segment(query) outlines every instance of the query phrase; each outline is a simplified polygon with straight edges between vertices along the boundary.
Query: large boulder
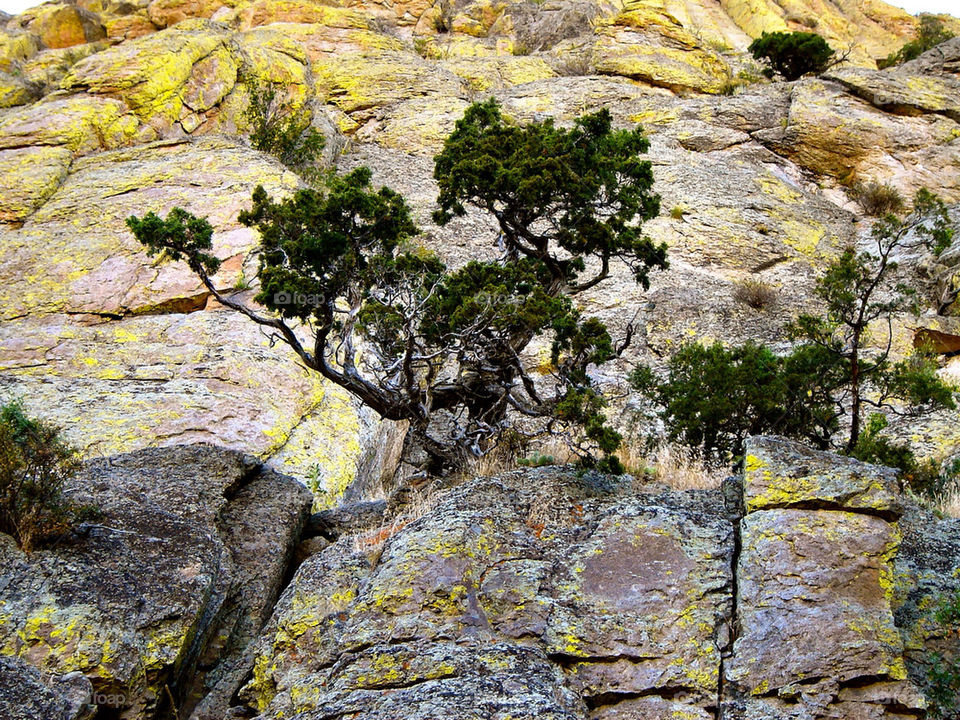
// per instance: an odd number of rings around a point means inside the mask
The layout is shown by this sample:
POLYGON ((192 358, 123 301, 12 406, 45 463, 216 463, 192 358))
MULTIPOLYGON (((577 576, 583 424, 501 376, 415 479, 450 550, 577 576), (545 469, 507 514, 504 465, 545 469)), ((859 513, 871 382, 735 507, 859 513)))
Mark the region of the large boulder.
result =
POLYGON ((782 438, 760 437, 747 440, 743 495, 746 515, 739 524, 740 549, 737 571, 737 637, 724 668, 727 687, 724 702, 731 717, 755 719, 824 717, 867 718, 921 717, 927 705, 920 686, 908 677, 904 639, 895 616, 898 554, 902 535, 896 523, 905 508, 892 470, 813 450, 782 438))
POLYGON ((346 535, 302 564, 260 640, 251 666, 251 680, 240 696, 264 718, 290 717, 314 718, 350 713, 363 718, 495 717, 572 719, 596 716, 641 696, 638 706, 708 718, 706 708, 715 706, 721 654, 729 636, 733 536, 719 492, 679 493, 661 490, 633 495, 623 479, 578 476, 566 470, 546 469, 472 481, 443 497, 427 515, 407 525, 395 522, 364 540, 346 535))
MULTIPOLYGON (((73 481, 71 495, 98 506, 103 518, 63 545, 25 555, 8 539, 0 547, 0 655, 13 656, 53 677, 79 671, 93 685, 93 701, 117 717, 147 719, 169 711, 170 701, 189 706, 195 693, 227 674, 269 614, 312 500, 311 492, 295 481, 264 468, 253 457, 213 446, 196 445, 144 451, 91 462, 73 481)), ((32 683, 33 675, 25 672, 18 683, 32 683)))

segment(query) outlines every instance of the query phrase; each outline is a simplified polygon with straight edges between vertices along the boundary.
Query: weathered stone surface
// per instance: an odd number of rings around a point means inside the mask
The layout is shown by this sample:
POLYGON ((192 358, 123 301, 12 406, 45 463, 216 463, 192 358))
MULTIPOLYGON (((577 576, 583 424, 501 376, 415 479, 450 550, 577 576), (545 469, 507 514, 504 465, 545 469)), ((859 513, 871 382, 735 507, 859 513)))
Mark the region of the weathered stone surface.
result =
POLYGON ((18 67, 21 62, 30 58, 37 54, 42 46, 40 40, 35 34, 16 29, 0 30, 0 71, 9 72, 18 67))
POLYGON ((598 37, 594 50, 594 62, 598 72, 619 75, 676 90, 688 88, 711 93, 719 93, 730 76, 728 66, 718 55, 702 48, 696 39, 674 18, 664 11, 657 10, 642 1, 625 3, 624 12, 599 25, 597 31, 598 37))
POLYGON ((153 139, 150 133, 141 128, 138 120, 122 102, 112 99, 79 95, 65 98, 50 98, 38 103, 9 111, 0 117, 0 148, 17 148, 34 145, 51 145, 65 147, 77 156, 101 149, 112 149, 153 139))
POLYGON ((202 20, 190 20, 169 29, 124 43, 79 62, 68 72, 61 85, 66 89, 85 89, 92 93, 120 95, 141 120, 160 130, 166 129, 183 115, 185 86, 194 72, 194 65, 224 47, 227 35, 225 27, 202 20))
POLYGON ((745 501, 748 512, 776 508, 815 508, 844 509, 894 517, 898 516, 903 508, 896 471, 888 468, 866 464, 855 459, 812 450, 802 444, 775 437, 752 437, 745 444, 745 501))
POLYGON ((211 665, 228 663, 268 612, 311 498, 307 489, 291 480, 260 469, 254 458, 208 445, 148 451, 92 462, 75 481, 77 495, 97 503, 104 515, 102 523, 70 543, 26 556, 10 543, 4 543, 0 597, 0 654, 16 656, 47 673, 83 672, 104 704, 115 703, 111 710, 131 717, 151 718, 169 697, 186 695, 186 682, 204 652, 211 652, 211 665))
POLYGON ((902 71, 876 71, 860 68, 838 68, 827 73, 824 77, 842 84, 853 94, 869 102, 880 109, 893 114, 913 116, 928 113, 938 113, 956 121, 960 121, 960 78, 953 76, 941 76, 926 74, 909 75, 902 71))
POLYGON ((12 24, 17 25, 38 36, 43 45, 48 48, 64 48, 96 41, 106 37, 106 32, 97 15, 74 4, 67 2, 52 2, 39 5, 17 16, 12 24))
MULTIPOLYGON (((92 684, 80 673, 76 672, 61 676, 44 675, 40 671, 16 657, 0 657, 0 713, 8 720, 87 720, 93 716, 92 703, 92 684)), ((3 538, 0 542, 7 542, 8 538, 3 538)))
POLYGON ((383 549, 375 563, 347 536, 305 561, 283 596, 258 645, 252 678, 241 696, 266 719, 303 713, 304 719, 357 711, 364 718, 390 718, 405 703, 404 717, 426 717, 425 712, 451 717, 585 718, 582 696, 598 707, 640 694, 655 696, 685 691, 687 699, 663 705, 699 717, 716 701, 721 648, 726 644, 733 537, 719 494, 706 492, 623 495, 614 478, 577 478, 564 471, 547 469, 473 481, 452 491, 426 516, 407 526, 386 526, 383 549))
POLYGON ((164 142, 78 160, 56 194, 20 229, 6 234, 0 252, 0 307, 5 318, 47 312, 78 312, 116 315, 202 307, 209 293, 185 265, 151 259, 125 226, 126 218, 152 211, 165 214, 176 205, 208 218, 215 228, 214 250, 225 262, 215 281, 225 289, 254 274, 249 257, 258 242, 254 232, 239 225, 237 216, 258 184, 273 194, 283 195, 297 186, 298 178, 272 159, 235 142, 210 137, 193 142, 164 142))
POLYGON ((12 75, 0 70, 0 109, 8 108, 26 104, 36 99, 37 94, 36 89, 26 78, 21 75, 12 75))
POLYGON ((741 524, 742 548, 738 568, 738 608, 741 631, 726 675, 752 696, 787 695, 790 685, 824 683, 841 686, 863 678, 906 679, 901 640, 894 625, 891 603, 893 583, 892 561, 899 541, 894 526, 880 518, 843 511, 761 510, 750 513, 741 524))
POLYGON ((933 187, 946 198, 953 200, 960 198, 956 177, 960 177, 960 125, 945 116, 934 113, 917 117, 888 114, 867 102, 848 94, 839 83, 816 79, 801 80, 794 86, 788 120, 784 128, 757 132, 755 136, 777 152, 784 154, 811 171, 839 178, 890 181, 910 196, 918 187, 933 187))
POLYGON ((0 215, 0 222, 21 221, 48 199, 56 190, 67 174, 73 155, 68 149, 61 147, 29 147, 24 149, 0 150, 0 215))
POLYGON ((902 539, 894 564, 894 617, 905 647, 904 654, 909 675, 919 687, 926 688, 930 684, 929 670, 936 654, 946 663, 960 660, 960 634, 957 627, 945 622, 937 616, 960 597, 960 520, 949 518, 938 518, 928 511, 912 506, 898 524, 902 539))
POLYGON ((274 459, 276 466, 301 478, 314 477, 313 484, 329 504, 335 502, 360 471, 375 477, 384 471, 366 457, 365 449, 382 426, 378 419, 359 409, 353 399, 298 366, 285 346, 272 346, 253 324, 227 311, 145 316, 83 325, 69 316, 57 315, 3 322, 0 328, 0 394, 3 398, 22 397, 31 411, 64 427, 68 438, 90 455, 107 455, 152 445, 166 446, 192 442, 211 442, 274 459))

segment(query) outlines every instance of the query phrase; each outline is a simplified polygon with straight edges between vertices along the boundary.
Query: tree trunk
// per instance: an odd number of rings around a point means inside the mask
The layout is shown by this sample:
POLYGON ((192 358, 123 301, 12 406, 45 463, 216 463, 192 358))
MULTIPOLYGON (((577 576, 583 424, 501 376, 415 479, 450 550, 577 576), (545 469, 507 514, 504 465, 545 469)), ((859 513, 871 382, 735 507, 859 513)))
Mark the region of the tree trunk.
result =
POLYGON ((861 427, 861 383, 859 357, 860 332, 855 332, 853 339, 853 347, 850 359, 850 382, 852 398, 851 409, 851 423, 850 436, 846 448, 847 453, 851 453, 858 443, 861 427))

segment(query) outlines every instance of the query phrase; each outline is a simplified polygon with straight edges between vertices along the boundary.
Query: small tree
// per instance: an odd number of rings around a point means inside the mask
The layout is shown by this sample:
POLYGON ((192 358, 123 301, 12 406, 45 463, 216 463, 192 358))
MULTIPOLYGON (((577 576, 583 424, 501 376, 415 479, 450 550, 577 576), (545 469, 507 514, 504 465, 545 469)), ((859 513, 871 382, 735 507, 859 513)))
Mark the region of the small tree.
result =
POLYGON ((906 309, 912 294, 909 289, 892 281, 897 267, 894 257, 908 250, 924 249, 938 254, 949 245, 952 235, 945 206, 937 197, 925 190, 917 193, 912 211, 903 219, 891 214, 875 224, 872 232, 873 250, 859 253, 851 247, 829 264, 825 273, 817 282, 816 293, 826 304, 826 317, 802 314, 791 329, 794 337, 823 349, 843 367, 843 382, 835 391, 835 399, 840 407, 849 403, 850 431, 846 446, 848 453, 855 448, 860 437, 863 406, 900 412, 894 400, 905 402, 912 411, 954 406, 951 390, 938 379, 932 361, 920 354, 896 363, 890 361, 893 313, 906 309), (868 331, 875 322, 885 326, 886 339, 879 353, 868 353, 868 331))
POLYGON ((768 33, 764 32, 760 37, 755 39, 748 48, 755 59, 763 59, 770 63, 766 73, 770 78, 776 72, 789 81, 796 80, 807 74, 821 74, 833 64, 834 52, 824 39, 816 33, 802 32, 780 32, 768 33))
POLYGON ((934 47, 954 37, 953 33, 946 30, 941 19, 931 14, 920 14, 919 24, 915 33, 914 39, 903 45, 900 50, 890 55, 883 61, 879 61, 878 65, 881 69, 913 60, 934 47))
POLYGON ((22 548, 28 552, 51 540, 68 533, 77 523, 96 514, 92 508, 79 505, 63 497, 64 484, 80 468, 77 452, 62 440, 59 429, 39 420, 28 418, 19 403, 9 403, 0 407, 0 532, 11 535, 22 548))
POLYGON ((312 124, 313 116, 309 109, 303 107, 297 108, 279 98, 275 87, 269 84, 254 83, 249 86, 250 102, 244 114, 248 129, 251 144, 255 149, 272 154, 283 164, 310 180, 319 180, 320 172, 317 166, 326 143, 325 137, 312 124))
POLYGON ((903 470, 907 480, 920 491, 936 481, 936 472, 916 461, 909 449, 892 443, 880 434, 887 422, 883 415, 875 415, 866 433, 861 433, 861 416, 865 407, 896 414, 954 407, 953 390, 937 378, 935 363, 921 352, 897 363, 890 360, 893 314, 906 307, 912 293, 892 281, 897 265, 892 258, 906 250, 924 248, 937 254, 950 243, 951 234, 944 204, 927 191, 919 191, 911 214, 902 219, 890 214, 873 227, 874 251, 858 253, 850 248, 829 264, 815 291, 827 305, 826 317, 801 314, 791 330, 800 343, 791 353, 779 358, 766 348, 751 343, 738 347, 686 345, 669 360, 667 379, 659 380, 648 367, 637 367, 632 376, 632 385, 653 400, 670 438, 695 449, 708 460, 740 455, 747 435, 774 433, 805 440, 822 449, 830 447, 845 418, 850 417, 850 433, 844 440, 845 451, 863 459, 891 464, 903 470), (879 352, 868 351, 868 332, 875 323, 885 324, 886 340, 879 352))
MULTIPOLYGON (((601 321, 581 317, 570 298, 606 279, 613 259, 623 260, 645 287, 650 269, 666 266, 665 249, 642 235, 639 225, 659 211, 649 162, 639 160, 648 145, 640 130, 613 131, 608 111, 582 117, 569 129, 556 128, 551 121, 520 126, 505 121, 495 101, 471 105, 436 159, 436 176, 440 191, 437 221, 445 224, 471 204, 492 215, 500 227, 499 260, 471 262, 456 272, 410 242, 417 231, 403 198, 388 189, 373 190, 365 167, 332 181, 326 191, 306 189, 281 202, 272 201, 261 187, 254 192, 252 209, 239 219, 261 231, 258 302, 276 314, 267 316, 223 296, 209 279, 220 263, 210 255, 212 229, 207 222, 175 209, 164 221, 152 213, 127 223, 152 254, 166 249, 174 259, 185 259, 210 291, 226 306, 243 313, 292 347, 303 363, 352 393, 385 418, 409 422, 411 445, 427 454, 427 470, 436 473, 462 466, 469 457, 486 454, 507 431, 535 434, 579 427, 585 443, 576 447, 588 461, 595 448, 608 455, 617 449, 621 437, 606 424, 603 399, 590 381, 589 368, 615 356, 629 341, 616 345, 601 321), (523 351, 539 336, 550 340, 552 369, 548 383, 534 381, 522 359, 523 351), (294 328, 299 322, 311 337, 306 346, 294 328)), ((619 463, 611 457, 606 466, 614 470, 619 463)))

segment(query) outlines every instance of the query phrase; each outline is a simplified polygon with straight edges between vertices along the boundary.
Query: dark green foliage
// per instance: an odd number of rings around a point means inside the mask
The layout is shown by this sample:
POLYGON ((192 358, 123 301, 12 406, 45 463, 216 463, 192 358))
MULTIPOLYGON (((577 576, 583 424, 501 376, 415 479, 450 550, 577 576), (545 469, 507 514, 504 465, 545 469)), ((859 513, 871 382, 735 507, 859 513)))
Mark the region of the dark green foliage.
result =
POLYGON ((148 255, 152 257, 159 254, 165 255, 174 261, 185 260, 195 273, 216 274, 222 261, 206 251, 212 249, 212 228, 206 219, 198 218, 179 208, 173 208, 165 220, 150 211, 143 219, 132 216, 127 219, 126 224, 142 244, 146 246, 148 255))
POLYGON ((321 174, 317 166, 326 143, 324 136, 312 126, 312 113, 306 108, 297 108, 279 99, 276 88, 272 85, 255 83, 250 86, 250 103, 244 115, 249 129, 249 135, 252 146, 258 150, 272 154, 283 164, 310 180, 317 180, 321 174))
POLYGON ((748 48, 755 59, 764 59, 770 64, 766 74, 771 77, 777 72, 790 82, 808 74, 818 74, 824 72, 830 65, 834 52, 824 39, 816 33, 802 32, 780 32, 768 33, 764 32, 760 37, 755 39, 748 48))
POLYGON ((66 534, 78 523, 95 515, 93 508, 81 506, 67 499, 63 494, 64 484, 79 469, 80 463, 76 451, 64 442, 59 429, 39 420, 28 418, 20 404, 15 402, 0 406, 0 532, 11 535, 24 550, 28 552, 66 534))
MULTIPOLYGON (((928 717, 938 720, 953 720, 960 715, 960 657, 955 657, 951 662, 938 653, 931 653, 928 657, 929 668, 927 673, 925 693, 929 702, 928 717)), ((955 634, 960 626, 960 592, 956 592, 951 595, 941 596, 934 614, 934 621, 949 635, 955 634)))
POLYGON ((926 696, 929 704, 927 716, 934 720, 955 720, 960 714, 960 657, 951 661, 945 660, 941 654, 934 654, 929 657, 930 665, 927 676, 926 696))
POLYGON ((921 14, 919 24, 914 39, 907 43, 897 52, 892 54, 877 64, 881 69, 904 63, 914 59, 936 46, 954 37, 953 33, 949 32, 944 28, 942 20, 935 15, 927 14, 921 14))
POLYGON ((490 451, 501 438, 550 432, 564 433, 588 464, 597 450, 606 456, 599 463, 606 470, 622 469, 613 454, 622 438, 606 424, 604 399, 592 385, 587 368, 607 362, 620 350, 599 320, 581 317, 570 297, 607 277, 612 258, 624 260, 645 287, 650 269, 666 266, 665 249, 641 235, 640 224, 658 211, 650 164, 637 158, 648 146, 640 131, 613 131, 606 111, 580 118, 571 130, 557 129, 551 121, 520 126, 506 123, 494 101, 471 106, 435 160, 440 192, 438 222, 447 222, 471 204, 491 214, 500 224, 502 257, 492 261, 473 261, 452 272, 435 256, 410 244, 417 231, 403 198, 387 188, 373 189, 365 167, 330 181, 325 191, 305 189, 278 203, 258 187, 251 210, 240 214, 240 221, 259 230, 262 242, 256 301, 276 314, 268 318, 221 295, 210 283, 209 226, 178 209, 165 222, 152 215, 128 223, 136 236, 150 248, 167 247, 176 259, 186 254, 191 266, 224 304, 272 330, 296 351, 302 363, 350 391, 385 418, 408 421, 412 442, 429 456, 428 471, 439 472, 462 466, 467 458, 490 451), (534 382, 520 357, 535 337, 552 343, 549 381, 534 382), (312 348, 305 347, 286 321, 304 322, 312 333, 312 348), (583 280, 589 259, 595 272, 583 280))
POLYGON ((890 361, 890 342, 879 352, 868 351, 867 330, 873 323, 886 321, 888 341, 892 336, 890 324, 893 313, 910 308, 913 292, 893 280, 897 265, 892 259, 895 254, 910 249, 924 249, 937 255, 949 245, 952 235, 945 206, 938 198, 924 189, 917 193, 912 212, 904 219, 889 214, 873 226, 874 249, 869 252, 858 252, 850 247, 829 263, 823 276, 817 281, 816 292, 827 308, 824 316, 801 314, 791 328, 794 337, 832 356, 842 369, 843 383, 832 391, 837 405, 850 408, 851 422, 846 451, 852 452, 860 437, 862 409, 866 406, 896 412, 900 411, 895 401, 906 404, 911 412, 954 407, 953 391, 937 378, 933 361, 921 353, 897 363, 890 361))
POLYGON ((659 198, 652 190, 653 179, 651 163, 640 158, 650 144, 640 129, 613 131, 608 110, 581 117, 571 129, 556 128, 551 120, 525 125, 506 123, 495 100, 471 105, 436 159, 435 177, 440 189, 435 219, 440 225, 465 212, 465 203, 489 212, 498 223, 508 260, 525 257, 543 262, 556 283, 563 283, 574 292, 599 282, 608 275, 610 259, 619 258, 632 268, 638 281, 647 288, 649 269, 666 267, 666 246, 656 245, 643 234, 639 222, 655 217, 659 211, 659 198), (576 283, 588 256, 600 260, 600 270, 589 280, 576 283))
POLYGON ((830 365, 830 358, 821 356, 815 348, 800 348, 786 358, 776 356, 768 348, 751 343, 727 349, 719 342, 707 347, 695 343, 685 345, 670 359, 667 379, 661 382, 648 367, 637 367, 631 377, 632 386, 653 400, 670 438, 696 450, 705 460, 720 460, 742 456, 744 441, 749 435, 775 433, 807 440, 823 448, 838 424, 830 395, 838 376, 830 365))

